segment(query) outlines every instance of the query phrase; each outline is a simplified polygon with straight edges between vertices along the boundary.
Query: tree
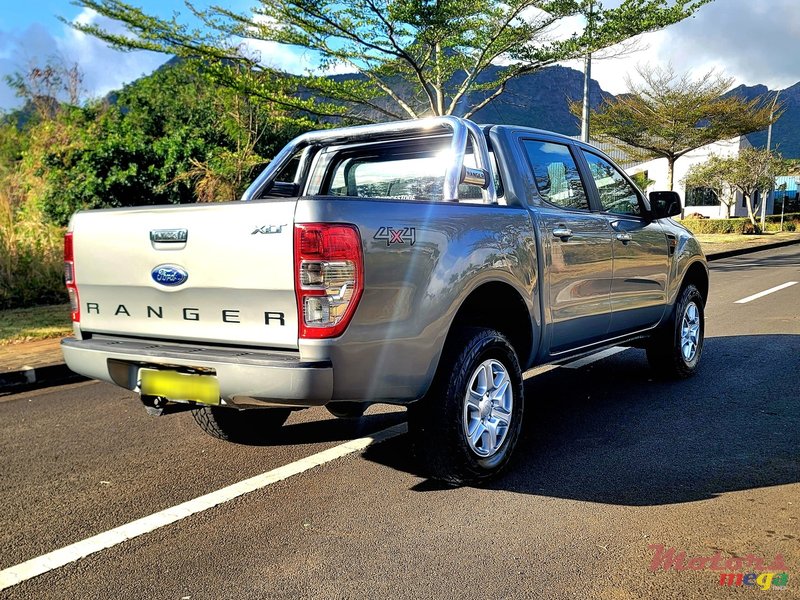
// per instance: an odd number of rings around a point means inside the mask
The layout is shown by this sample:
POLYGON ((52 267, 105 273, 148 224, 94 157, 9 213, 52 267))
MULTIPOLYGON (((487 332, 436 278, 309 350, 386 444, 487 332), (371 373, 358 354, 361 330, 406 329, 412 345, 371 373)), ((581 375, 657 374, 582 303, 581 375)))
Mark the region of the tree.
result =
POLYGON ((114 33, 95 24, 70 23, 73 27, 102 39, 121 49, 143 49, 205 60, 219 81, 280 106, 326 117, 346 117, 356 123, 450 114, 470 116, 501 95, 511 80, 546 66, 606 48, 644 32, 656 30, 686 18, 710 0, 623 0, 618 8, 605 9, 595 0, 591 32, 583 31, 561 40, 553 38, 553 27, 569 18, 587 14, 589 0, 400 0, 261 0, 252 13, 239 13, 219 7, 201 11, 186 3, 193 16, 203 24, 199 30, 173 18, 168 20, 149 15, 122 0, 76 0, 78 4, 124 24, 126 33, 114 33), (263 64, 257 54, 248 50, 252 41, 284 44, 306 52, 314 63, 304 76, 288 76, 263 64), (323 76, 330 69, 343 67, 354 74, 335 78, 323 76), (490 69, 500 63, 507 65, 504 69, 490 69), (242 76, 245 71, 259 77, 242 76))
MULTIPOLYGON (((629 146, 645 151, 650 158, 665 158, 668 163, 668 188, 673 189, 674 167, 676 160, 691 151, 707 144, 764 129, 770 122, 770 108, 763 97, 748 101, 736 95, 724 95, 730 88, 733 80, 712 71, 694 81, 686 74, 679 76, 670 68, 641 66, 636 70, 641 78, 640 84, 627 79, 628 93, 604 101, 592 116, 592 133, 601 138, 608 138, 629 146)), ((572 105, 572 110, 575 115, 579 107, 572 105)))
POLYGON ((706 188, 712 190, 717 198, 726 208, 726 219, 731 217, 731 208, 736 201, 734 190, 730 184, 730 164, 729 159, 712 154, 707 161, 692 165, 683 181, 688 193, 688 188, 706 188))
POLYGON ((745 199, 749 219, 754 229, 758 232, 758 225, 755 216, 759 209, 766 210, 766 199, 775 181, 776 177, 784 173, 787 167, 787 162, 777 155, 768 150, 760 150, 752 148, 745 148, 740 151, 737 157, 721 158, 713 155, 708 161, 692 168, 686 178, 687 185, 701 186, 713 189, 721 200, 724 196, 723 192, 727 192, 728 206, 733 202, 734 192, 739 191, 745 199), (757 191, 761 199, 760 205, 754 205, 757 191))

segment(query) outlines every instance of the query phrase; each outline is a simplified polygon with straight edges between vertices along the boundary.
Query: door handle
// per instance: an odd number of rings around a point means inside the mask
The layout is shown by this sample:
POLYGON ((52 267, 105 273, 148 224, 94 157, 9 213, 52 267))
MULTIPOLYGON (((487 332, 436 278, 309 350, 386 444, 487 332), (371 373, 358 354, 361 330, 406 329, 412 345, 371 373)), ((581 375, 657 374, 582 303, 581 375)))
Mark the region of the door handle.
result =
POLYGON ((620 232, 615 235, 616 239, 620 241, 625 245, 632 240, 632 238, 630 234, 626 232, 620 232))
POLYGON ((559 238, 564 242, 566 242, 574 235, 571 229, 564 227, 556 227, 552 232, 554 237, 559 238))

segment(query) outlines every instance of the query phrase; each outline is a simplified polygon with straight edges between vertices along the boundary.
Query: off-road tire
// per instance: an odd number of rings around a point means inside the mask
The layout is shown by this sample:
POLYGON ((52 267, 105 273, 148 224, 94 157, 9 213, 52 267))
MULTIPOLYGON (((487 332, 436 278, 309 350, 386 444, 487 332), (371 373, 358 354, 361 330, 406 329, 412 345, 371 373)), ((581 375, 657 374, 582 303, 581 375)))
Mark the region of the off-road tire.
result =
POLYGON ((705 325, 704 320, 704 299, 696 286, 690 283, 683 287, 680 292, 672 316, 668 325, 654 335, 646 347, 648 361, 652 369, 661 377, 677 379, 684 379, 692 376, 696 372, 702 355, 705 325), (684 332, 687 316, 687 311, 692 311, 692 305, 697 315, 699 331, 694 350, 689 358, 684 354, 684 332))
POLYGON ((246 444, 261 443, 268 440, 271 435, 277 432, 286 421, 291 413, 291 409, 275 408, 265 408, 238 410, 233 408, 210 406, 204 406, 192 411, 194 419, 201 429, 213 437, 223 440, 246 444))
POLYGON ((506 466, 519 438, 522 422, 524 401, 521 369, 515 351, 505 336, 493 329, 469 327, 457 331, 445 347, 436 376, 430 390, 423 399, 409 406, 408 422, 416 460, 424 475, 456 485, 478 484, 495 475, 506 466), (504 437, 490 456, 483 457, 476 454, 468 438, 466 410, 465 406, 468 389, 479 368, 488 361, 498 361, 505 370, 513 398, 509 421, 504 437))

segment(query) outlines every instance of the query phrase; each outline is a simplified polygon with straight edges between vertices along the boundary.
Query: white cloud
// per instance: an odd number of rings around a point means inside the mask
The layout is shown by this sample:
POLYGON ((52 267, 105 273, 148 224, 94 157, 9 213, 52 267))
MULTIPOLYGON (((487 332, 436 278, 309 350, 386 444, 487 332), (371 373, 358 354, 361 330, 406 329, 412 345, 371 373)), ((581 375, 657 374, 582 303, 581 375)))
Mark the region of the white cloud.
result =
MULTIPOLYGON (((619 93, 626 90, 624 79, 626 75, 636 78, 635 68, 637 64, 650 64, 664 66, 671 63, 677 73, 689 72, 698 77, 713 68, 735 79, 735 84, 755 85, 763 84, 772 89, 786 88, 800 80, 800 63, 797 58, 800 41, 800 5, 797 0, 774 0, 758 2, 751 0, 718 0, 703 7, 692 17, 660 31, 639 36, 640 43, 647 46, 645 50, 620 58, 593 61, 592 75, 606 92, 619 93)), ((574 61, 568 65, 582 70, 582 64, 574 61)))
MULTIPOLYGON (((59 35, 50 34, 40 23, 34 23, 22 32, 0 32, 0 76, 23 72, 32 66, 55 60, 70 65, 77 62, 84 77, 84 86, 90 97, 100 97, 143 75, 150 73, 168 59, 164 55, 146 51, 123 52, 112 49, 102 41, 64 25, 59 35)), ((100 16, 90 9, 84 9, 74 20, 79 23, 100 25, 110 31, 121 32, 123 28, 120 24, 100 16)), ((8 109, 22 104, 4 80, 0 85, 0 108, 8 109)))

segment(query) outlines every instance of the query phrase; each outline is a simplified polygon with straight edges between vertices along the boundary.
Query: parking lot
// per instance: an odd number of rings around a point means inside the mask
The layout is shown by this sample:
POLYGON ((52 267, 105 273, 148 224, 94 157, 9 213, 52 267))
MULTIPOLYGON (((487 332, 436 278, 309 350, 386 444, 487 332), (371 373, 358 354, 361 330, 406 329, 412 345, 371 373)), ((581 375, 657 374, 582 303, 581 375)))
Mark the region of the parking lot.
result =
POLYGON ((27 561, 54 562, 52 552, 186 503, 189 515, 134 532, 125 539, 7 587, 0 597, 19 598, 600 598, 719 598, 734 594, 711 568, 651 570, 656 546, 673 547, 689 556, 762 557, 769 563, 780 553, 789 578, 786 589, 751 592, 800 598, 800 283, 800 259, 798 245, 713 262, 703 365, 697 377, 681 382, 654 380, 642 350, 626 349, 527 374, 524 435, 508 470, 484 487, 450 488, 419 476, 404 433, 405 411, 376 405, 360 420, 336 420, 322 408, 294 413, 280 435, 261 446, 233 445, 205 436, 187 412, 159 418, 149 418, 134 395, 104 383, 88 382, 0 397, 0 588, 23 571, 14 569, 27 561), (279 476, 261 478, 248 493, 225 492, 231 499, 206 508, 195 499, 280 468, 279 476))

